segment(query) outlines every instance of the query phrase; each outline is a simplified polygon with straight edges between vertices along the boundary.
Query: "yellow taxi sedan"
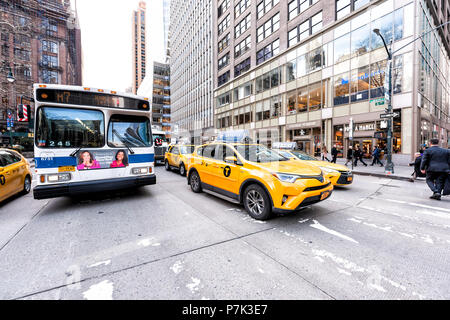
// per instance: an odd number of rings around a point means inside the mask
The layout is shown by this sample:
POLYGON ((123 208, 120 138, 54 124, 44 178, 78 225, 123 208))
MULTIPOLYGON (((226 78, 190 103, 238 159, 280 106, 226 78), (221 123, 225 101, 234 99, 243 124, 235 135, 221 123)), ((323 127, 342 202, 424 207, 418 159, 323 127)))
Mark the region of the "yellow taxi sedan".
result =
POLYGON ((259 220, 266 220, 272 217, 273 213, 284 213, 296 211, 302 208, 322 201, 330 197, 334 186, 324 176, 321 169, 306 162, 301 165, 292 162, 262 145, 247 143, 227 143, 218 141, 197 148, 190 160, 188 170, 188 182, 193 192, 198 193, 204 191, 234 203, 243 204, 248 214, 253 218, 259 220))
POLYGON ((186 167, 193 152, 194 152, 195 146, 193 145, 171 145, 165 155, 165 162, 164 160, 166 170, 169 171, 172 169, 178 170, 181 175, 184 176, 186 175, 186 167))
POLYGON ((12 150, 4 149, 0 149, 0 202, 1 202, 14 195, 20 193, 26 194, 30 192, 31 188, 32 176, 29 165, 26 159, 18 153, 12 150))
POLYGON ((342 186, 349 185, 353 183, 353 173, 346 166, 332 163, 325 161, 321 161, 310 155, 301 151, 289 150, 283 150, 278 149, 277 152, 283 156, 289 159, 302 160, 307 162, 320 168, 324 172, 326 176, 331 182, 335 186, 342 186))

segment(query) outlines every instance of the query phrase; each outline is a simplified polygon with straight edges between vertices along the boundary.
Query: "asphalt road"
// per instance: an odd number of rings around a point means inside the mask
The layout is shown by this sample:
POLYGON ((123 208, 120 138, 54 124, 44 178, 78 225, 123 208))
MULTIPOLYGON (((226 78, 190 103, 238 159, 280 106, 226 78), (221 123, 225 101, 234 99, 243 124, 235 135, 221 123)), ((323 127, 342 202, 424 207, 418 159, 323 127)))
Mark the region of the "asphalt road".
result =
POLYGON ((430 193, 425 184, 358 176, 351 187, 336 189, 331 199, 294 214, 281 216, 267 222, 259 222, 250 218, 241 207, 206 194, 194 194, 181 176, 158 167, 158 185, 116 194, 94 195, 77 199, 63 198, 37 202, 31 195, 12 199, 0 205, 0 299, 299 299, 450 299, 450 201, 448 197, 439 202, 428 199, 430 193))

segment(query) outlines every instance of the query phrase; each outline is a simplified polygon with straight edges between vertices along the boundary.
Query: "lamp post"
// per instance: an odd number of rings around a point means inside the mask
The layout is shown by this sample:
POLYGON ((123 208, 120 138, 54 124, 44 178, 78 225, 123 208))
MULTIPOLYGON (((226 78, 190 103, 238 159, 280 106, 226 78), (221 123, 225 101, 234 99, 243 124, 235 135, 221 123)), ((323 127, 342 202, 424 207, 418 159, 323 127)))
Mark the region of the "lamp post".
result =
MULTIPOLYGON (((392 70, 393 64, 392 39, 390 43, 390 48, 388 48, 386 42, 379 29, 374 29, 373 32, 379 36, 382 40, 385 48, 388 55, 388 73, 387 92, 385 89, 385 100, 387 100, 388 106, 386 110, 389 115, 393 114, 392 101, 393 94, 392 85, 392 70)), ((388 124, 387 131, 387 158, 385 170, 386 174, 394 174, 394 165, 392 161, 392 150, 393 146, 392 142, 393 134, 393 117, 389 117, 387 120, 388 124)))
MULTIPOLYGON (((15 82, 15 78, 12 72, 11 68, 9 68, 9 71, 7 77, 6 77, 11 86, 13 87, 13 83, 15 82)), ((12 127, 8 127, 9 135, 10 139, 10 143, 11 149, 13 145, 12 128, 12 127)), ((7 107, 7 117, 9 117, 10 113, 14 114, 14 107, 12 111, 7 107)), ((13 90, 11 90, 13 94, 12 95, 13 100, 9 100, 15 102, 13 90)))

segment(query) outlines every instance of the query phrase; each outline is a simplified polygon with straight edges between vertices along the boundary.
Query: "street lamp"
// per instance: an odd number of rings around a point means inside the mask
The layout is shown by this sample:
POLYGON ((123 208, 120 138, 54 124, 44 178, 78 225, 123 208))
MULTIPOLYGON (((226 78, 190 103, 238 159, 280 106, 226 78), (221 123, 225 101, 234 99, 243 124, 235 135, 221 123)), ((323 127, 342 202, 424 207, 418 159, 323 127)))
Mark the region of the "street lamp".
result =
POLYGON ((11 70, 11 68, 7 76, 7 81, 10 83, 14 83, 15 81, 14 75, 13 74, 11 70))
MULTIPOLYGON (((393 57, 392 50, 392 41, 391 41, 389 50, 386 43, 386 42, 379 29, 374 29, 373 32, 379 36, 382 40, 385 48, 388 55, 388 83, 387 92, 385 92, 385 100, 387 100, 388 106, 387 111, 388 116, 393 114, 392 101, 393 94, 392 85, 392 68, 393 64, 392 61, 393 57)), ((388 123, 387 132, 387 158, 385 170, 387 174, 394 174, 394 165, 392 161, 392 155, 393 121, 393 116, 386 119, 388 123)))

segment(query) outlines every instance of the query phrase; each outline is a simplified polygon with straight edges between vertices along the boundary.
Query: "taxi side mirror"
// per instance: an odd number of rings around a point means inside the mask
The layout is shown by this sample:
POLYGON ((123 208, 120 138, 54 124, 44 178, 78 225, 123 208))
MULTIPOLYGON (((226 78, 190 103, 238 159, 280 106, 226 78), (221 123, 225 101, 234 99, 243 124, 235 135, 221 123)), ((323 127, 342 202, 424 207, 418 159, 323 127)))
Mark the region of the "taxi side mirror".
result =
POLYGON ((237 164, 238 160, 235 156, 230 156, 225 158, 225 162, 231 164, 237 164))

